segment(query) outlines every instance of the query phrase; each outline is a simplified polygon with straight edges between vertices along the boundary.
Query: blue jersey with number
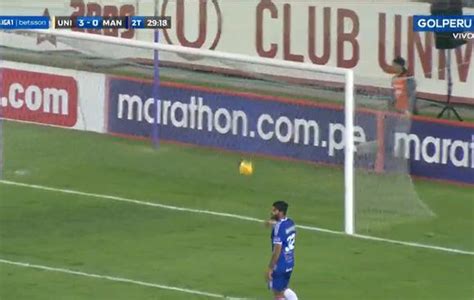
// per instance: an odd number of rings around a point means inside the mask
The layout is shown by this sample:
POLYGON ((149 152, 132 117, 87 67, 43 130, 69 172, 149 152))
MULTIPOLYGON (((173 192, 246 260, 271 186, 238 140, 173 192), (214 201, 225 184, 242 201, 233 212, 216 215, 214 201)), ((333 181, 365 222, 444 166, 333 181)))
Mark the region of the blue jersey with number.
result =
POLYGON ((290 218, 286 218, 277 222, 274 226, 271 234, 272 246, 272 252, 274 248, 274 245, 278 244, 282 245, 282 248, 280 256, 276 265, 274 271, 279 272, 288 272, 293 270, 294 264, 294 255, 295 245, 296 231, 295 224, 290 218))

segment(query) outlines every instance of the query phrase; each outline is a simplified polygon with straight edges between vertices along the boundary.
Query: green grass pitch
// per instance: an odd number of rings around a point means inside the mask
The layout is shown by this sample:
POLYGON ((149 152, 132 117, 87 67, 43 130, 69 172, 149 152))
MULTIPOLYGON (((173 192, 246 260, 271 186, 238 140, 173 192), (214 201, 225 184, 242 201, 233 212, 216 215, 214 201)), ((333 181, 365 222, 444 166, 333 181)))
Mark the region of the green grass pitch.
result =
MULTIPOLYGON (((256 299, 272 299, 263 279, 263 274, 270 255, 269 231, 260 223, 183 211, 177 211, 102 198, 15 186, 0 183, 0 259, 116 277, 218 294, 256 299)), ((343 174, 341 169, 253 157, 256 171, 252 177, 239 176, 236 165, 242 155, 162 143, 159 149, 154 149, 148 141, 136 141, 90 133, 8 122, 3 122, 4 163, 3 179, 12 181, 97 194, 111 195, 181 207, 230 213, 263 219, 269 215, 270 205, 274 200, 283 199, 290 203, 289 215, 299 224, 341 231, 343 227, 343 174)), ((296 247, 296 267, 291 285, 302 300, 325 299, 412 299, 466 300, 474 298, 474 256, 365 240, 339 235, 299 229, 296 247)), ((0 299, 205 299, 209 297, 162 289, 0 263, 0 299)), ((437 216, 429 219, 412 219, 375 229, 371 234, 386 238, 474 251, 473 188, 416 180, 416 189, 421 198, 437 216)))

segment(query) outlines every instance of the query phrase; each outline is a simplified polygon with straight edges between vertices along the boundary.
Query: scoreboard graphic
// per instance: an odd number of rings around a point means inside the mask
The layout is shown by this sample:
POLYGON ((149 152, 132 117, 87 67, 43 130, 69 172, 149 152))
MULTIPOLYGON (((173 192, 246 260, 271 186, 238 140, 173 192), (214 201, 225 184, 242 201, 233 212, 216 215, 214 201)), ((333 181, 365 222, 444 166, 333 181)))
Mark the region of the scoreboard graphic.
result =
POLYGON ((0 30, 16 30, 39 29, 48 29, 52 28, 57 29, 140 29, 167 29, 171 28, 172 22, 171 17, 167 16, 159 16, 155 17, 151 16, 136 16, 114 17, 90 16, 80 16, 76 17, 66 16, 56 16, 51 18, 46 16, 0 16, 0 30))

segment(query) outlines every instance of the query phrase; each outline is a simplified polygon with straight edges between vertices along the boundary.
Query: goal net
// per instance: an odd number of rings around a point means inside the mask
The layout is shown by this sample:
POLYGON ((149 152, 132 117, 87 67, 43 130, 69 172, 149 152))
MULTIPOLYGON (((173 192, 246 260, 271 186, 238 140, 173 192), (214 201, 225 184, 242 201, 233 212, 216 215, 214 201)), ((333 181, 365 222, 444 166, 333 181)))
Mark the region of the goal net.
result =
POLYGON ((312 226, 361 234, 388 235, 393 226, 432 216, 432 212, 418 197, 410 176, 410 165, 406 154, 410 145, 410 117, 387 111, 390 94, 387 90, 359 85, 359 82, 373 82, 391 79, 362 78, 350 70, 260 58, 108 37, 99 34, 53 31, 2 33, 2 95, 1 117, 5 121, 2 140, 3 157, 2 170, 4 180, 116 194, 125 184, 134 187, 126 191, 127 196, 138 196, 138 189, 151 197, 160 197, 160 192, 167 191, 167 203, 188 206, 205 207, 208 199, 237 200, 240 204, 228 204, 221 207, 257 217, 274 199, 286 199, 295 206, 294 217, 298 221, 298 211, 312 217, 301 217, 300 222, 312 226), (230 172, 237 174, 236 164, 240 158, 255 159, 255 179, 239 177, 229 180, 230 172), (50 49, 32 50, 24 46, 34 43, 39 39, 47 39, 51 45, 50 49), (269 197, 258 203, 246 198, 250 189, 260 191, 269 197), (175 178, 187 178, 187 185, 170 183, 175 178), (202 186, 210 188, 203 192, 202 186))

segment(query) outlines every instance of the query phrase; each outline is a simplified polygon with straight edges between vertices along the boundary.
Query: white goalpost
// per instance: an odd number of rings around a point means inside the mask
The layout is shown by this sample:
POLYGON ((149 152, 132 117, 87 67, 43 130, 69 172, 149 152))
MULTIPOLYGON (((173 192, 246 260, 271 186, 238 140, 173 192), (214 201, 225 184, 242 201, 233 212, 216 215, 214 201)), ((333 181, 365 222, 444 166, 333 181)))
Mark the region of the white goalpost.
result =
POLYGON ((351 235, 355 233, 354 208, 354 154, 355 150, 354 143, 354 75, 352 70, 344 70, 345 74, 345 141, 344 176, 345 185, 344 183, 345 192, 344 195, 345 200, 344 204, 345 210, 344 218, 345 228, 345 233, 351 235))

